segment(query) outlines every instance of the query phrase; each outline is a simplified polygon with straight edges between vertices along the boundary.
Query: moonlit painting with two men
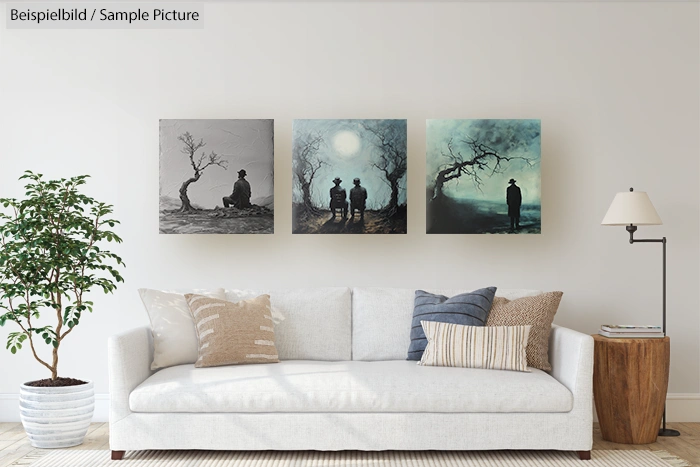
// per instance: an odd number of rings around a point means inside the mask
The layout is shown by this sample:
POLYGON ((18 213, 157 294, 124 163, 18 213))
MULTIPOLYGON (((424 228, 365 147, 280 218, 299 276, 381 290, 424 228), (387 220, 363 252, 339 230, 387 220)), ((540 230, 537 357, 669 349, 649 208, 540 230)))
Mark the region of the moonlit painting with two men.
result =
POLYGON ((294 120, 293 132, 293 233, 304 234, 384 234, 406 233, 407 211, 406 201, 407 141, 407 131, 406 120, 294 120))

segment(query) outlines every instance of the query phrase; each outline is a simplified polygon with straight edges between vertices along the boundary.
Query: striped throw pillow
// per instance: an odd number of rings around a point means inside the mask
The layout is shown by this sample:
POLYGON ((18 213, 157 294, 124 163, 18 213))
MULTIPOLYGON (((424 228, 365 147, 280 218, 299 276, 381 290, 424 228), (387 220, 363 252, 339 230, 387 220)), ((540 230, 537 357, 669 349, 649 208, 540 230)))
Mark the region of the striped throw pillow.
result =
POLYGON ((421 321, 428 343, 419 364, 425 366, 439 366, 519 371, 528 372, 526 350, 530 326, 501 326, 495 327, 467 326, 449 323, 421 321))
POLYGON ((457 295, 449 298, 443 295, 437 295, 421 290, 415 290, 414 310, 410 334, 410 342, 408 351, 407 360, 419 361, 427 344, 424 332, 420 322, 424 320, 474 326, 485 326, 496 291, 496 287, 488 287, 457 295))
POLYGON ((198 343, 198 358, 195 364, 196 368, 240 364, 265 363, 275 363, 279 361, 274 332, 269 295, 262 295, 252 299, 240 301, 236 303, 194 294, 186 294, 185 298, 194 320, 198 343))

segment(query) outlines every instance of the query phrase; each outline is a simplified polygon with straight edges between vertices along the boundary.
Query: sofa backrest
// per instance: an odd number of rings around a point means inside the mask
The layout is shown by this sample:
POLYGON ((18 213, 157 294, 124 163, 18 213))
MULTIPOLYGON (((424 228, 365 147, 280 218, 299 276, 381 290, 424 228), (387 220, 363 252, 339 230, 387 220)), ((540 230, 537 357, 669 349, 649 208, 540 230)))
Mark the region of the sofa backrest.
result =
POLYGON ((314 360, 339 361, 351 359, 351 290, 347 288, 310 288, 308 289, 273 290, 244 290, 226 289, 226 299, 233 302, 266 294, 271 296, 272 315, 275 321, 275 340, 280 360, 314 360), (284 319, 279 319, 280 314, 284 319))
MULTIPOLYGON (((414 304, 415 289, 362 287, 353 289, 352 300, 352 359, 368 361, 393 360, 405 360, 410 342, 410 333, 414 304)), ((519 289, 498 289, 496 295, 512 300, 527 296, 539 295, 542 291, 519 289)), ((429 292, 450 297, 462 293, 468 292, 475 289, 424 289, 429 292)))

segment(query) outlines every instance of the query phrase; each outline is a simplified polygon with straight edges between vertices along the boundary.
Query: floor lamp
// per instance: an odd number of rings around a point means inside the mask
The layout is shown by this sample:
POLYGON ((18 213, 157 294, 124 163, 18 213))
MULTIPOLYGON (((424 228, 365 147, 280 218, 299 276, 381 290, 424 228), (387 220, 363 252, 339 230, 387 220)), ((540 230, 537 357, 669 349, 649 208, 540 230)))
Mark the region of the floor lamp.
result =
MULTIPOLYGON (((667 240, 665 236, 659 239, 635 239, 634 235, 638 225, 661 225, 662 222, 646 192, 635 192, 631 187, 628 192, 617 193, 610 206, 603 220, 601 225, 624 226, 629 233, 629 243, 662 243, 663 270, 662 289, 663 304, 662 309, 662 326, 663 334, 666 335, 666 249, 667 240)), ((666 405, 664 400, 663 424, 657 435, 662 436, 680 436, 680 431, 666 428, 666 405)))

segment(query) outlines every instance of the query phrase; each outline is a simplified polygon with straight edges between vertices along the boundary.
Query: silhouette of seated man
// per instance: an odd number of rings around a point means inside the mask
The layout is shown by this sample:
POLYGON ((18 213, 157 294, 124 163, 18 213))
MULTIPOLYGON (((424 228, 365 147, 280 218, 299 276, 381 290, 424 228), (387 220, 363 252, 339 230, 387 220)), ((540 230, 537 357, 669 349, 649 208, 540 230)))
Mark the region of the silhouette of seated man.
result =
POLYGON ((223 205, 227 208, 232 205, 237 208, 242 209, 251 207, 250 201, 251 195, 251 187, 249 182, 245 178, 247 174, 246 169, 241 169, 238 173, 239 179, 234 183, 232 195, 223 198, 223 205))
POLYGON ((366 189, 360 185, 360 179, 356 178, 353 180, 354 186, 350 191, 350 215, 353 219, 355 214, 356 209, 360 214, 360 219, 364 219, 364 213, 366 205, 367 193, 366 189))
POLYGON ((336 215, 336 209, 342 209, 342 214, 344 219, 347 218, 348 205, 347 198, 346 190, 339 185, 343 181, 337 176, 333 181, 335 186, 330 189, 330 209, 332 213, 332 218, 335 219, 336 215))

